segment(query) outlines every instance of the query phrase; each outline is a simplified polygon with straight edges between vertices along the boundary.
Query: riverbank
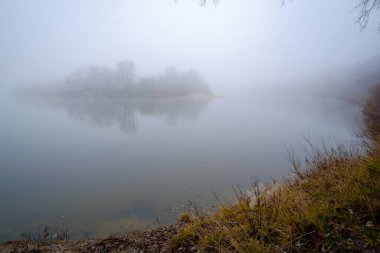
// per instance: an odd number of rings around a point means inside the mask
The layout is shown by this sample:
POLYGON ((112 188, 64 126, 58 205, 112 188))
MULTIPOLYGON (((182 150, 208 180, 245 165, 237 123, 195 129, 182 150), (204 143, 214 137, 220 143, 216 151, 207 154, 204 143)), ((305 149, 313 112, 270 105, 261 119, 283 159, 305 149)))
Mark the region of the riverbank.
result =
POLYGON ((262 252, 380 252, 380 150, 379 146, 380 120, 380 88, 377 88, 363 105, 363 117, 366 127, 359 141, 351 146, 326 147, 319 149, 310 144, 310 148, 306 156, 305 166, 301 167, 290 155, 295 174, 282 182, 270 184, 264 187, 258 183, 252 186, 251 195, 235 188, 237 201, 235 205, 228 205, 220 201, 220 210, 211 216, 203 217, 188 213, 184 213, 175 224, 153 230, 109 237, 105 239, 74 241, 46 241, 32 242, 22 241, 0 244, 0 252, 171 252, 262 252))

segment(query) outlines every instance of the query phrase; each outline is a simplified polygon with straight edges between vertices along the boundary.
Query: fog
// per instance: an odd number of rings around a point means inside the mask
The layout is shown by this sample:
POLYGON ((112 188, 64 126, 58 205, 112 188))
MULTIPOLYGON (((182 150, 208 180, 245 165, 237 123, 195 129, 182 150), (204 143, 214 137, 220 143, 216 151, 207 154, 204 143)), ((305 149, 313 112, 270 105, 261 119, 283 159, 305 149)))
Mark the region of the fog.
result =
POLYGON ((305 136, 318 147, 322 139, 326 146, 354 143, 362 125, 360 102, 380 80, 380 37, 378 12, 374 12, 364 30, 358 23, 357 0, 306 0, 284 1, 246 0, 224 0, 202 6, 197 0, 68 0, 60 1, 38 0, 2 0, 0 4, 0 209, 0 241, 15 240, 43 226, 66 227, 74 238, 97 237, 128 230, 149 228, 157 218, 163 224, 172 223, 183 210, 192 210, 188 203, 195 204, 207 213, 217 202, 210 190, 216 191, 222 200, 230 201, 234 195, 230 185, 238 184, 243 190, 248 188, 253 176, 264 182, 286 176, 291 172, 284 145, 293 150, 296 157, 303 157, 305 150, 305 136))
POLYGON ((52 98, 48 97, 39 97, 21 96, 19 100, 29 106, 42 107, 48 107, 65 110, 71 117, 80 121, 86 124, 102 127, 109 127, 115 125, 122 131, 127 133, 137 131, 138 126, 137 117, 137 113, 147 117, 158 117, 162 118, 170 125, 175 125, 178 121, 185 120, 193 121, 197 119, 203 108, 205 108, 209 102, 207 99, 195 99, 191 98, 181 99, 140 99, 136 100, 110 99, 94 99, 90 98, 84 99, 73 99, 65 97, 52 98))
POLYGON ((183 0, 178 1, 168 0, 152 1, 148 0, 80 1, 69 0, 61 2, 41 1, 2 1, 0 11, 0 81, 2 86, 26 85, 37 82, 49 82, 60 80, 76 69, 90 65, 103 65, 112 66, 124 59, 134 61, 139 68, 139 75, 154 75, 161 72, 167 66, 175 66, 181 71, 196 68, 215 92, 221 94, 244 93, 252 88, 256 91, 269 87, 273 90, 279 87, 290 86, 295 83, 308 87, 322 84, 312 81, 324 75, 328 78, 332 70, 339 68, 349 68, 380 56, 380 37, 377 28, 378 19, 376 12, 371 18, 367 28, 362 31, 356 20, 359 12, 354 8, 357 1, 292 1, 281 7, 282 1, 263 1, 255 0, 221 1, 216 5, 211 4, 201 7, 197 1, 183 0))

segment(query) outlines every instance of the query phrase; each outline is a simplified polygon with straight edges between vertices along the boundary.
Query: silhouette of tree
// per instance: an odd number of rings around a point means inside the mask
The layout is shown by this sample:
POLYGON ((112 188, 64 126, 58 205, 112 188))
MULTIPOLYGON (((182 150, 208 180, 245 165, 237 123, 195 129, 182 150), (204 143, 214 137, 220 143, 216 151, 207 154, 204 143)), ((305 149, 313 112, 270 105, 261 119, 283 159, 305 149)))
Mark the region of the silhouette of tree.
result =
MULTIPOLYGON (((361 26, 363 30, 367 25, 369 21, 369 19, 372 13, 376 10, 378 11, 380 8, 380 0, 360 0, 356 7, 359 11, 358 22, 360 26, 361 26)), ((380 31, 380 24, 379 22, 378 30, 380 31)))
MULTIPOLYGON (((363 29, 367 27, 368 23, 372 13, 376 11, 380 10, 380 0, 358 0, 358 4, 354 8, 358 10, 358 16, 357 21, 358 23, 361 27, 363 29)), ((203 6, 210 2, 214 3, 212 4, 216 4, 221 0, 199 0, 199 4, 203 6)), ((282 0, 282 6, 283 6, 289 1, 294 1, 292 0, 282 0)), ((378 27, 379 33, 380 31, 380 24, 379 22, 378 27)))

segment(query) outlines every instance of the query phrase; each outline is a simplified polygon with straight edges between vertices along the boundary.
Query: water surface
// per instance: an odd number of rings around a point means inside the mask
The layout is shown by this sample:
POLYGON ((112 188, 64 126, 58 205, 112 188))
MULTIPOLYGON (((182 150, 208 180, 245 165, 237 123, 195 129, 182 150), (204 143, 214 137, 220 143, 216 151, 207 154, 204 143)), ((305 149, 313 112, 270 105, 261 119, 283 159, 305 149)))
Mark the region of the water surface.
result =
POLYGON ((303 138, 307 135, 314 141, 325 140, 329 143, 345 142, 353 140, 360 112, 356 106, 339 100, 318 98, 253 96, 213 98, 188 98, 159 100, 130 100, 74 99, 11 97, 1 93, 0 104, 0 240, 17 239, 22 232, 31 231, 39 226, 50 225, 67 227, 74 237, 94 237, 129 230, 142 229, 158 223, 163 224, 174 221, 179 212, 197 206, 209 211, 216 203, 211 191, 217 192, 221 199, 232 200, 232 185, 238 184, 245 190, 254 176, 264 181, 287 175, 290 171, 284 145, 291 147, 301 157, 305 146, 303 138))

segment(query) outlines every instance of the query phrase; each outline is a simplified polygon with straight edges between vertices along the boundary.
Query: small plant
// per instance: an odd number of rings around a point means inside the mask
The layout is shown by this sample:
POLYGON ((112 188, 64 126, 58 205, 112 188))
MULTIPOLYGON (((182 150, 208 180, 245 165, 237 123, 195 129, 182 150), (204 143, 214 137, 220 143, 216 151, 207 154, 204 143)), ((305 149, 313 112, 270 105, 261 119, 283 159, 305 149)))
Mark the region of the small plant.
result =
POLYGON ((70 238, 70 234, 66 228, 62 228, 54 226, 39 226, 27 232, 24 232, 20 235, 22 240, 29 241, 54 241, 69 240, 70 238))
POLYGON ((181 214, 178 218, 178 221, 181 222, 186 222, 184 223, 190 222, 191 218, 191 214, 187 211, 186 211, 182 213, 181 214))
POLYGON ((187 226, 183 229, 179 233, 172 237, 171 242, 173 248, 177 248, 182 246, 186 246, 188 244, 192 242, 197 242, 199 237, 199 232, 196 225, 192 224, 187 226))

